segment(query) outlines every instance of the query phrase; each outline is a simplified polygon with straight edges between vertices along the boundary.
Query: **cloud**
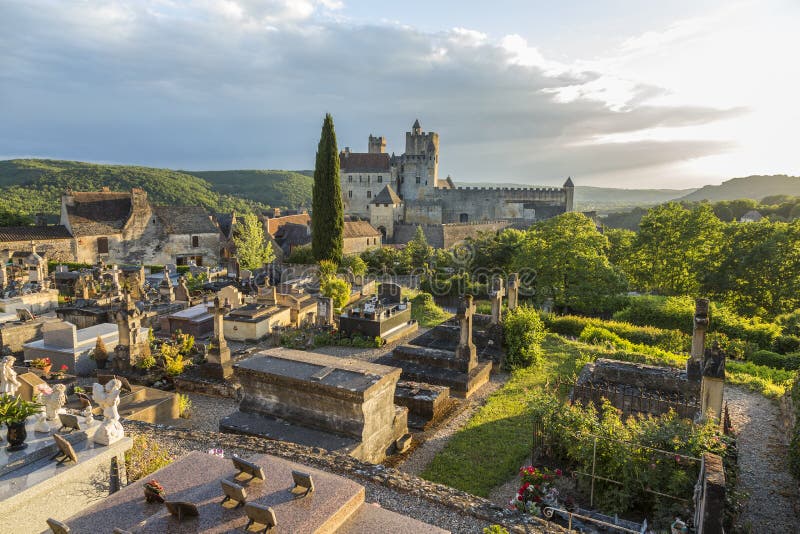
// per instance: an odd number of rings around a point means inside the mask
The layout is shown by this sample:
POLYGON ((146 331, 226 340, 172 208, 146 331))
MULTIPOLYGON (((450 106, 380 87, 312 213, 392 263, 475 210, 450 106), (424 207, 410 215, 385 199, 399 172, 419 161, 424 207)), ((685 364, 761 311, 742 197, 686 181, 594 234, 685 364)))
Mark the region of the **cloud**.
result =
POLYGON ((403 153, 404 133, 417 117, 425 128, 441 133, 441 172, 460 180, 560 184, 568 173, 589 184, 595 175, 655 169, 728 150, 728 144, 699 140, 622 143, 603 142, 606 136, 653 129, 713 123, 739 111, 692 106, 655 107, 646 103, 663 88, 626 81, 618 92, 611 89, 603 72, 551 61, 517 35, 495 42, 481 32, 461 27, 435 34, 393 24, 358 25, 332 16, 342 2, 303 0, 200 2, 111 0, 82 3, 12 1, 4 5, 0 28, 0 116, 0 148, 6 153, 199 169, 226 168, 311 168, 323 113, 333 112, 340 145, 364 151, 368 133, 387 135, 391 152, 403 153))

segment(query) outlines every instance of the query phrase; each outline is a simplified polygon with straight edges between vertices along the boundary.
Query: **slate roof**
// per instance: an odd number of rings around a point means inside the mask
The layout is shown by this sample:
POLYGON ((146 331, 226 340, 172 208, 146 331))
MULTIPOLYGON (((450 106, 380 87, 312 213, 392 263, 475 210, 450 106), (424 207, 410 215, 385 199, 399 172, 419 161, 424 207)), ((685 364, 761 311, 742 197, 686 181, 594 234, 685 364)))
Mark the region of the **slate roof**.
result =
POLYGON ((573 181, 572 181, 571 177, 568 177, 568 178, 564 184, 563 187, 574 187, 573 181))
POLYGON ((39 241, 59 239, 71 239, 72 237, 66 227, 62 225, 54 226, 20 226, 0 227, 0 242, 22 242, 39 241))
POLYGON ((364 172, 384 172, 389 173, 391 168, 389 154, 383 153, 348 153, 342 152, 340 155, 340 173, 355 172, 361 173, 364 172))
POLYGON ((308 213, 302 213, 300 214, 296 214, 270 218, 266 219, 266 231, 271 235, 276 236, 280 229, 284 226, 288 224, 301 225, 305 225, 309 224, 311 219, 308 213))
POLYGON ((231 237, 231 228, 234 216, 234 213, 215 213, 214 217, 218 225, 220 230, 223 235, 229 238, 231 237))
POLYGON ((153 206, 153 211, 161 220, 168 234, 204 234, 217 233, 221 230, 211 219, 210 215, 203 207, 197 206, 153 206))
POLYGON ((390 185, 387 185, 374 198, 372 202, 374 204, 399 204, 403 202, 390 185))
POLYGON ((289 254, 294 247, 304 245, 311 242, 311 237, 309 233, 307 225, 303 224, 298 224, 289 222, 283 225, 279 228, 274 237, 277 242, 284 253, 289 254))
POLYGON ((75 236, 105 235, 119 233, 127 221, 131 213, 131 192, 120 192, 101 191, 97 192, 71 192, 75 204, 66 206, 71 228, 75 236))
POLYGON ((381 236, 383 235, 367 221, 344 221, 344 238, 373 237, 381 236))

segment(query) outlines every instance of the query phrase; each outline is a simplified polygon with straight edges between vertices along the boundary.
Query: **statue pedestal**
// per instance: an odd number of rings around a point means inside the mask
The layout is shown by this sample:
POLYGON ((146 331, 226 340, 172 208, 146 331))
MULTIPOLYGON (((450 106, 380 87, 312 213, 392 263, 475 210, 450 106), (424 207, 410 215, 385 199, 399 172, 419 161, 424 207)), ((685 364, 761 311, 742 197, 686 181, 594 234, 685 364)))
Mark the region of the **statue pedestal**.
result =
POLYGON ((201 373, 204 377, 222 380, 230 378, 233 374, 233 370, 230 353, 230 349, 225 345, 222 347, 216 347, 208 351, 206 363, 201 366, 201 373))
POLYGON ((98 444, 105 445, 109 445, 123 438, 124 436, 124 430, 121 424, 118 420, 109 420, 100 424, 93 436, 93 441, 98 444))

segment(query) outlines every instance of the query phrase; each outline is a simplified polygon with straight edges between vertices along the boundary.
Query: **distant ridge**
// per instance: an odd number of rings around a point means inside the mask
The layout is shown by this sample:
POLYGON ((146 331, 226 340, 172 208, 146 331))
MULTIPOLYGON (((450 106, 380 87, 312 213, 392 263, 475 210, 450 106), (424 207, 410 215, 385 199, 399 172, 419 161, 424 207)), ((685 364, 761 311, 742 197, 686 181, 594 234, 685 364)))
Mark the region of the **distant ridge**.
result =
POLYGON ((677 199, 681 201, 699 201, 706 200, 713 202, 746 198, 760 200, 767 196, 780 195, 800 196, 800 177, 783 175, 754 175, 746 177, 734 178, 726 181, 719 185, 709 185, 677 199))

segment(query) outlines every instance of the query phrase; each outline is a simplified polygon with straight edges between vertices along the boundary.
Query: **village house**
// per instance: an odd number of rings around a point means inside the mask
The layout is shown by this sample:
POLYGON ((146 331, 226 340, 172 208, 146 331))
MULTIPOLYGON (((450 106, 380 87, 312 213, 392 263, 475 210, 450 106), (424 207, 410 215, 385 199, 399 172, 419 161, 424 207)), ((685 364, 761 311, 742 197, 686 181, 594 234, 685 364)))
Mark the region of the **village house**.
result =
POLYGON ((108 188, 95 192, 79 192, 67 191, 62 197, 61 223, 74 238, 75 261, 83 263, 95 263, 102 260, 107 263, 127 263, 188 265, 193 262, 197 265, 218 265, 220 248, 220 229, 205 210, 198 206, 155 206, 149 203, 145 190, 134 188, 129 192, 112 192, 108 188))

